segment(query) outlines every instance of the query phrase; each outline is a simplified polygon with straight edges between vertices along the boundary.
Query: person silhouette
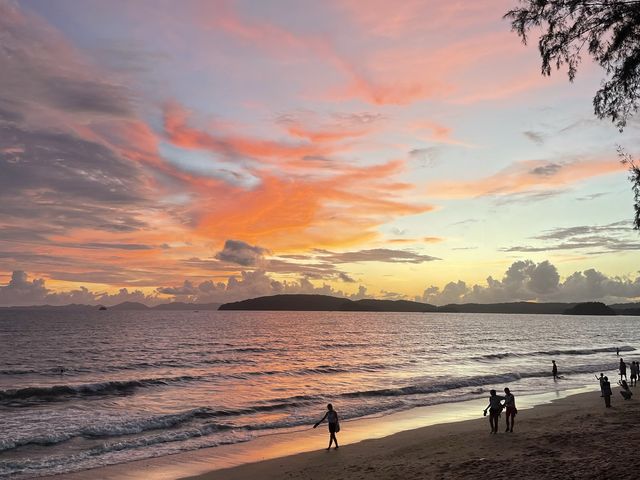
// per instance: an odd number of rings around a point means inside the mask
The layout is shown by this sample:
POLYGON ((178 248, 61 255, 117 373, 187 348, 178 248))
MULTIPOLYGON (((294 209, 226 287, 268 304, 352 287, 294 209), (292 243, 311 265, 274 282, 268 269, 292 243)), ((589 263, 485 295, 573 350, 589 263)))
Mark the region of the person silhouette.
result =
POLYGON ((501 412, 504 406, 501 402, 506 398, 497 394, 496 390, 492 389, 490 392, 489 404, 484 410, 485 417, 488 409, 490 414, 489 417, 491 429, 491 433, 497 433, 498 429, 498 420, 501 412))
POLYGON ((639 371, 638 370, 638 363, 634 361, 632 361, 630 365, 630 382, 631 386, 635 386, 637 383, 637 379, 639 371))
POLYGON ((626 371, 626 364, 621 357, 619 365, 619 370, 620 380, 622 380, 623 375, 626 381, 627 378, 626 371))
POLYGON ((623 380, 618 382, 621 388, 620 393, 625 400, 627 400, 631 399, 633 393, 631 391, 626 381, 627 380, 623 380))
POLYGON ((556 364, 555 360, 552 360, 552 373, 554 381, 556 381, 558 377, 558 368, 556 364))
POLYGON ((511 393, 509 388, 504 388, 505 395, 504 398, 505 400, 504 405, 506 409, 506 428, 505 432, 513 432, 515 417, 517 413, 517 409, 515 403, 515 396, 511 393))
POLYGON ((330 450, 332 443, 335 442, 335 449, 339 449, 337 438, 335 434, 340 431, 339 420, 338 414, 333 408, 332 404, 330 402, 327 406, 327 411, 323 417, 313 426, 314 430, 321 423, 326 419, 327 419, 330 436, 329 447, 328 445, 327 450, 330 450))
POLYGON ((610 408, 611 406, 611 400, 612 392, 610 383, 607 376, 604 377, 604 378, 602 390, 602 394, 604 398, 606 408, 610 408))

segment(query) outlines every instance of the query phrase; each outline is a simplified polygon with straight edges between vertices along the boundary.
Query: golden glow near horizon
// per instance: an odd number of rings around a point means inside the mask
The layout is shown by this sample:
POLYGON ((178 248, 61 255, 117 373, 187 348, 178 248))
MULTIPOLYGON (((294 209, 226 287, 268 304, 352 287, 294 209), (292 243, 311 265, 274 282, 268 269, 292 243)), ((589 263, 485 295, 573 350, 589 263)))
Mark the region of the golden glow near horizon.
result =
POLYGON ((0 304, 191 301, 221 302, 277 293, 317 293, 420 300, 432 303, 512 301, 631 301, 640 298, 638 235, 631 230, 632 198, 627 176, 615 153, 619 143, 635 156, 640 150, 637 119, 621 135, 612 124, 595 120, 590 104, 603 72, 586 61, 572 85, 560 71, 547 78, 540 76, 537 48, 523 46, 502 17, 514 1, 458 2, 434 0, 400 2, 335 0, 327 2, 189 1, 161 5, 155 2, 0 1, 0 26, 10 55, 0 52, 0 166, 2 170, 0 304))

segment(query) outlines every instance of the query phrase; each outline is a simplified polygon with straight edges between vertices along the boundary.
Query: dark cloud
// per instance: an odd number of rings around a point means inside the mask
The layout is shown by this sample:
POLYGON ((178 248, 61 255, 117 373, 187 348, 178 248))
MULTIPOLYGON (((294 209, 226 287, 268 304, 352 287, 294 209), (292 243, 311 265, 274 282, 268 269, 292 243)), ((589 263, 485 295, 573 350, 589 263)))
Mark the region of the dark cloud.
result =
POLYGON ((378 248, 380 249, 374 249, 337 253, 324 250, 315 250, 318 257, 323 261, 335 264, 340 263, 373 262, 400 263, 412 263, 417 264, 441 259, 431 256, 403 250, 397 250, 378 248))
POLYGON ((384 115, 379 113, 367 112, 362 112, 358 113, 335 113, 331 116, 338 121, 347 123, 355 126, 362 125, 368 125, 379 121, 385 119, 384 115))
POLYGON ((17 121, 16 116, 29 118, 33 114, 40 113, 43 109, 62 110, 77 114, 85 113, 121 117, 131 115, 130 100, 128 92, 121 86, 107 80, 105 76, 91 75, 92 67, 82 60, 67 44, 63 38, 43 21, 34 15, 27 14, 16 5, 9 2, 0 2, 0 30, 2 34, 2 47, 0 51, 0 63, 2 70, 0 77, 0 108, 13 116, 13 121, 17 121))
POLYGON ((441 148, 442 147, 436 146, 430 147, 413 149, 408 152, 410 158, 414 161, 422 168, 429 168, 433 167, 437 164, 441 148))
POLYGON ((562 165, 555 163, 549 163, 549 164, 542 166, 537 167, 529 171, 529 173, 534 175, 541 176, 552 176, 558 173, 563 167, 562 165))
POLYGON ((553 229, 531 238, 540 242, 540 245, 524 245, 507 247, 500 250, 507 252, 524 252, 528 253, 565 250, 586 250, 590 254, 600 254, 614 252, 640 250, 640 246, 629 222, 621 221, 605 225, 579 226, 553 229))
POLYGON ((12 2, 0 1, 0 205, 0 244, 8 265, 39 266, 38 271, 59 270, 82 260, 45 255, 41 247, 31 253, 33 246, 64 245, 51 240, 56 237, 67 237, 75 229, 96 233, 99 242, 65 245, 83 248, 131 250, 150 248, 144 245, 119 241, 102 241, 106 233, 128 233, 147 228, 142 212, 147 215, 158 207, 150 200, 153 196, 140 166, 127 158, 123 152, 125 145, 114 147, 98 132, 133 119, 133 102, 129 91, 85 59, 59 34, 41 19, 12 2))
POLYGON ((581 235, 616 234, 630 231, 630 226, 628 221, 619 221, 604 225, 581 226, 558 228, 550 230, 534 238, 545 240, 560 240, 570 238, 581 235))
POLYGON ((576 198, 576 200, 581 201, 589 201, 605 196, 609 194, 609 192, 597 192, 599 193, 595 193, 576 198))
POLYGON ((523 134, 524 136, 533 142, 541 146, 544 142, 544 137, 541 133, 533 131, 524 131, 523 134))
POLYGON ((45 96, 53 107, 59 108, 71 113, 95 113, 126 117, 131 115, 130 100, 126 96, 122 87, 102 82, 97 82, 93 79, 88 81, 59 76, 42 79, 48 83, 45 96))
POLYGON ((547 200, 551 198, 554 198, 567 193, 566 190, 549 190, 545 191, 533 191, 519 192, 511 194, 507 194, 496 197, 492 200, 495 205, 504 205, 524 203, 529 204, 533 202, 538 202, 547 200))
POLYGON ((141 244, 136 244, 106 243, 88 242, 86 243, 60 243, 59 245, 65 247, 87 249, 96 249, 100 250, 105 249, 128 250, 150 250, 156 248, 153 246, 141 244))
POLYGON ((338 278, 342 281, 348 283, 354 283, 357 281, 347 274, 343 272, 341 272, 338 274, 338 278))
POLYGON ((215 256, 215 258, 221 261, 235 264, 246 267, 251 266, 257 266, 263 263, 265 254, 269 251, 259 246, 253 246, 241 241, 231 240, 227 240, 222 251, 218 252, 215 256))
POLYGON ((177 287, 161 287, 157 289, 158 293, 169 295, 178 296, 192 296, 198 294, 199 290, 193 283, 186 279, 182 285, 177 287))

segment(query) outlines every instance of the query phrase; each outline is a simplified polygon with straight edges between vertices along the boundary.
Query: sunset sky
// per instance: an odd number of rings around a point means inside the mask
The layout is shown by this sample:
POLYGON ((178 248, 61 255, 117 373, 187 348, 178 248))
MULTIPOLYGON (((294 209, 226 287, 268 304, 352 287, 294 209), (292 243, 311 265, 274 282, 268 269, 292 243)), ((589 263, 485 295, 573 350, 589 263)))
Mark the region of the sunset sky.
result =
POLYGON ((640 156, 640 120, 632 119, 623 133, 593 116, 592 99, 604 73, 586 58, 572 84, 563 70, 543 78, 536 41, 525 47, 502 16, 517 0, 464 1, 310 0, 236 1, 0 0, 0 305, 143 302, 150 304, 170 301, 221 302, 277 293, 321 293, 360 297, 417 299, 431 303, 516 301, 637 301, 640 297, 640 237, 632 228, 633 198, 627 175, 616 154, 616 144, 640 156))

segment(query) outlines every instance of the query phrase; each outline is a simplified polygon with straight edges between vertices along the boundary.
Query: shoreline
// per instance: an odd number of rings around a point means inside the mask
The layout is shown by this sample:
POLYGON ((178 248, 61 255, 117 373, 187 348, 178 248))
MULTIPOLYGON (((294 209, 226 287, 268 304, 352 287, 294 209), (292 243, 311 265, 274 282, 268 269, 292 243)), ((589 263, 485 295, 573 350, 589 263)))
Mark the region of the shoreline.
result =
MULTIPOLYGON (((90 476, 104 480, 123 479, 173 480, 177 479, 208 480, 254 478, 274 479, 283 477, 283 467, 291 470, 289 478, 315 478, 305 465, 316 465, 320 474, 333 465, 331 454, 339 455, 340 465, 349 459, 361 458, 363 464, 377 461, 378 457, 368 458, 369 447, 374 452, 392 450, 400 445, 405 449, 417 449, 427 441, 448 438, 453 431, 465 437, 468 433, 482 441, 487 440, 488 420, 480 415, 487 402, 486 398, 472 400, 421 407, 377 417, 367 417, 341 422, 343 427, 339 437, 341 447, 338 452, 324 450, 328 441, 325 424, 314 430, 309 429, 260 436, 248 442, 203 449, 46 477, 58 480, 79 480, 90 476)), ((606 411, 596 388, 590 386, 577 389, 517 397, 518 413, 513 439, 521 437, 530 421, 543 422, 552 416, 573 411, 589 416, 604 412, 611 418, 622 408, 633 409, 634 401, 624 403, 614 391, 614 408, 606 411)), ((458 445, 451 449, 459 453, 457 460, 473 458, 472 452, 464 453, 465 447, 458 445)), ((446 452, 432 452, 447 463, 453 463, 446 452)), ((355 478, 351 476, 340 477, 340 472, 333 472, 339 478, 355 478)), ((366 478, 378 478, 369 471, 366 478)), ((505 423, 502 416, 501 427, 505 423)))

